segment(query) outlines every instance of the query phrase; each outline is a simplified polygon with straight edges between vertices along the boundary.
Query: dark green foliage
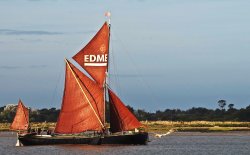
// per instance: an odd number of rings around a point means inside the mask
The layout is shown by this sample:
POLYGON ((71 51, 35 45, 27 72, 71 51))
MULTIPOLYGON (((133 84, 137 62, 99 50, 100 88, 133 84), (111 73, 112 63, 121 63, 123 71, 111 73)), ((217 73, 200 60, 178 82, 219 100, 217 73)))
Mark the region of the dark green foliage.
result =
POLYGON ((0 113, 3 112, 3 111, 5 107, 0 107, 0 113))
POLYGON ((139 120, 144 121, 146 120, 151 121, 163 120, 174 121, 250 121, 250 104, 248 107, 240 109, 236 109, 231 105, 229 109, 225 110, 224 108, 218 109, 208 109, 200 107, 196 108, 194 107, 190 109, 186 110, 174 109, 166 109, 165 111, 161 111, 159 110, 154 113, 147 112, 143 110, 139 109, 138 110, 134 110, 134 113, 139 120))
POLYGON ((229 109, 233 109, 234 108, 234 104, 229 104, 228 107, 229 109))
POLYGON ((226 105, 226 100, 219 100, 218 102, 218 106, 222 109, 224 109, 224 108, 226 105))
MULTIPOLYGON (((167 109, 163 111, 157 110, 159 111, 153 112, 148 112, 144 110, 140 109, 136 110, 132 107, 131 106, 127 106, 130 111, 135 114, 138 119, 142 121, 148 120, 149 121, 165 120, 172 121, 249 121, 250 123, 250 105, 245 108, 238 109, 234 108, 234 105, 228 105, 229 109, 227 110, 223 109, 225 108, 217 109, 208 109, 200 107, 196 108, 194 107, 190 109, 186 110, 174 109, 167 109)), ((56 122, 59 115, 60 110, 55 108, 51 108, 51 109, 30 110, 30 122, 56 122)), ((0 107, 0 123, 7 122, 12 122, 15 115, 15 111, 4 111, 4 107, 0 107)), ((106 111, 107 109, 106 116, 107 120, 109 120, 109 116, 108 118, 109 113, 108 111, 109 107, 107 106, 106 111)))
MULTIPOLYGON (((30 122, 56 122, 59 115, 60 110, 55 108, 50 108, 52 109, 46 109, 34 110, 30 110, 29 113, 30 122)), ((14 118, 16 111, 10 110, 12 111, 7 110, 7 111, 2 110, 1 112, 0 110, 0 123, 8 122, 12 122, 14 118)))

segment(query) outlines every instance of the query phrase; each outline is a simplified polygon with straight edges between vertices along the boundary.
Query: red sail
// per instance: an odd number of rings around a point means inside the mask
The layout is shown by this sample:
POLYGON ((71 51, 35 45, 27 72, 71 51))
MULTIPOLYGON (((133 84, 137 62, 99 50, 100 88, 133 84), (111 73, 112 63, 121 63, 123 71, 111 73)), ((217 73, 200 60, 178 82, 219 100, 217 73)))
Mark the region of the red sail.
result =
POLYGON ((27 130, 29 125, 29 113, 28 109, 24 106, 21 100, 19 100, 19 101, 15 117, 12 124, 11 123, 10 129, 15 130, 27 130))
POLYGON ((62 133, 67 134, 74 133, 78 133, 89 130, 94 130, 98 131, 102 130, 103 126, 102 122, 101 117, 103 113, 101 112, 103 107, 99 105, 103 103, 103 97, 100 95, 103 93, 101 88, 100 88, 92 81, 86 76, 66 60, 66 67, 65 84, 64 93, 61 110, 57 123, 55 130, 55 133, 62 133))
POLYGON ((103 85, 105 78, 105 74, 107 67, 108 63, 108 59, 109 39, 109 28, 107 23, 105 22, 101 29, 98 32, 87 45, 74 56, 73 55, 73 59, 83 67, 89 74, 99 85, 103 86, 103 85))
POLYGON ((143 125, 137 120, 137 119, 128 109, 120 99, 109 89, 108 91, 109 95, 110 109, 110 128, 111 132, 117 132, 131 130, 139 127, 143 125))
POLYGON ((104 91, 96 82, 89 78, 85 75, 78 69, 72 64, 69 62, 68 62, 73 71, 75 72, 77 76, 80 80, 88 92, 88 97, 92 104, 96 107, 97 107, 97 112, 99 117, 103 124, 104 120, 104 91))

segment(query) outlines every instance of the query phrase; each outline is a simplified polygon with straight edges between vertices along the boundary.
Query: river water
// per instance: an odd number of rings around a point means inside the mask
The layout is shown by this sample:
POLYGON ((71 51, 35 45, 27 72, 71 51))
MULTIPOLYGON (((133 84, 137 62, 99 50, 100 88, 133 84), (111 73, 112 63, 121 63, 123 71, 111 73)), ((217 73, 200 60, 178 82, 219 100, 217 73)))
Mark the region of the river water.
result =
POLYGON ((239 155, 243 154, 246 155, 250 155, 250 132, 238 132, 216 133, 210 133, 188 132, 177 132, 167 136, 160 138, 155 138, 152 133, 150 137, 151 142, 150 142, 145 146, 116 146, 108 145, 104 146, 78 145, 67 145, 45 146, 35 146, 15 147, 16 139, 16 134, 9 132, 0 132, 0 155, 26 155, 31 154, 35 155, 39 154, 44 155, 67 155, 96 154, 120 155, 125 154, 136 154, 145 155, 149 154, 158 155, 164 154, 168 155, 180 155, 184 154, 197 155, 203 154, 208 155, 239 155))

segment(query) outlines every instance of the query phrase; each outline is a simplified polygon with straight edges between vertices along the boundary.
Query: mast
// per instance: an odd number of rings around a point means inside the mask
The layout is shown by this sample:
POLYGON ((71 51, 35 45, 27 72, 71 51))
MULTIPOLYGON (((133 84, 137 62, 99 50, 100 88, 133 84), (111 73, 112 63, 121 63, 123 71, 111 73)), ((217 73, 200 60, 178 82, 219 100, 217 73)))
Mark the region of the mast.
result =
POLYGON ((108 10, 105 14, 105 15, 108 19, 108 24, 107 22, 109 30, 108 39, 108 58, 107 67, 105 75, 104 84, 104 118, 103 116, 104 120, 104 126, 106 122, 106 103, 107 105, 106 101, 106 97, 108 93, 107 93, 108 75, 109 58, 109 51, 110 47, 109 49, 110 43, 110 38, 111 22, 111 14, 108 10))

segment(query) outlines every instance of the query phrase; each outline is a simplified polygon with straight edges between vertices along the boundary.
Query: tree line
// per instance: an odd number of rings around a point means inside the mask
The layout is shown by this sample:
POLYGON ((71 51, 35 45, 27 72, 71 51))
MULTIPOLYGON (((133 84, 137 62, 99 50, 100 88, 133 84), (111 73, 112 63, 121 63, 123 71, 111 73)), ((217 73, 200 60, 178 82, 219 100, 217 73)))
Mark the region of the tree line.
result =
MULTIPOLYGON (((141 121, 155 121, 159 120, 176 121, 250 121, 250 105, 245 108, 239 108, 241 109, 234 108, 234 104, 228 104, 227 109, 226 106, 227 104, 225 100, 219 100, 218 103, 219 108, 215 109, 209 109, 201 107, 194 107, 186 110, 176 109, 166 109, 162 111, 158 110, 155 112, 148 112, 142 109, 135 109, 131 106, 127 106, 130 111, 135 114, 136 117, 141 121)), ((30 110, 29 114, 30 122, 56 122, 60 112, 60 109, 52 108, 48 109, 44 108, 45 109, 30 110)), ((8 122, 12 122, 16 112, 16 108, 8 109, 6 111, 5 107, 0 107, 0 123, 8 122)), ((106 118, 109 119, 108 115, 106 118)))

